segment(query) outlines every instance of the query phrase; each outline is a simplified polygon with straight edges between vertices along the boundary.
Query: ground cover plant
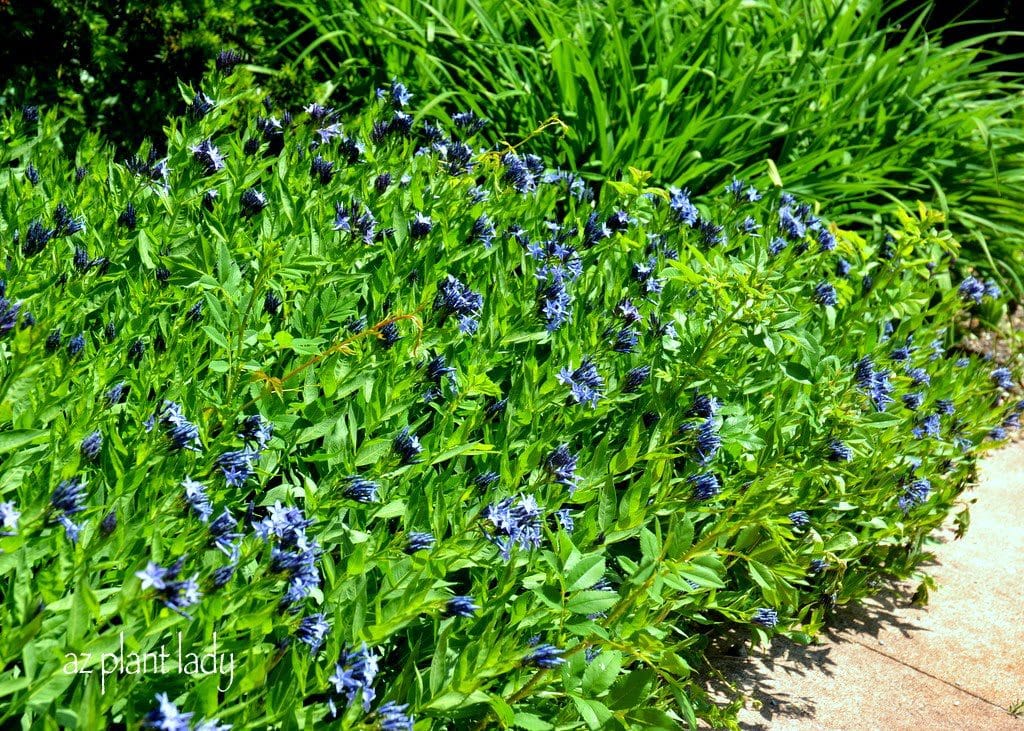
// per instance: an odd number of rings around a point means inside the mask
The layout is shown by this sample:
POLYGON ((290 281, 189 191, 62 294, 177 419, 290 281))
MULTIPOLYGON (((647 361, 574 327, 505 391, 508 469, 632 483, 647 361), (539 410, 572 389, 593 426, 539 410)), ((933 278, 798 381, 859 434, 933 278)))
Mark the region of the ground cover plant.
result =
POLYGON ((953 349, 954 317, 1000 300, 995 282, 949 275, 957 244, 924 205, 901 212, 882 237, 863 237, 769 178, 734 182, 704 198, 661 186, 636 167, 594 199, 584 181, 531 153, 536 136, 513 148, 482 145, 477 114, 448 109, 443 122, 413 110, 415 98, 396 80, 368 99, 359 118, 343 118, 321 104, 276 111, 227 52, 158 145, 117 160, 89 141, 69 160, 60 146, 57 114, 29 109, 3 118, 0 231, 5 257, 0 317, 0 720, 27 728, 149 728, 640 729, 732 724, 737 704, 717 705, 706 691, 709 642, 725 634, 807 641, 834 606, 863 598, 882 577, 915 575, 929 533, 959 504, 979 452, 1002 441, 1024 407, 1009 369, 953 349))
POLYGON ((313 3, 302 0, 280 0, 295 31, 259 60, 310 93, 309 78, 331 82, 333 104, 359 103, 368 86, 397 73, 416 79, 426 95, 425 104, 469 109, 495 120, 496 133, 523 135, 554 113, 569 125, 565 136, 546 139, 537 151, 594 178, 614 178, 632 165, 654 172, 655 178, 703 194, 718 190, 733 178, 763 173, 765 159, 774 159, 789 190, 828 203, 830 210, 867 225, 891 214, 893 200, 923 199, 945 212, 964 245, 962 256, 989 269, 1021 294, 1024 268, 1017 243, 1022 237, 1024 134, 1019 76, 991 69, 1006 58, 982 51, 985 36, 976 27, 964 42, 940 43, 941 31, 928 36, 921 26, 931 4, 805 0, 752 3, 741 0, 648 0, 641 2, 554 0, 465 0, 313 3))

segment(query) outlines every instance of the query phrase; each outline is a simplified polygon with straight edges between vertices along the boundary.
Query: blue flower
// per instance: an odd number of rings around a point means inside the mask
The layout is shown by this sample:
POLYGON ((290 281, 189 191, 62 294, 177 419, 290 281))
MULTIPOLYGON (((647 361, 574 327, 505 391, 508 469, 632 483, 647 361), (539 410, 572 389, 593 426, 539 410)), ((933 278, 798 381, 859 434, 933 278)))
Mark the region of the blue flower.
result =
POLYGON ((501 555, 506 561, 510 560, 513 547, 519 547, 525 550, 539 547, 541 543, 541 532, 540 509, 534 497, 529 495, 521 495, 518 500, 506 498, 496 504, 488 505, 481 516, 493 526, 494 532, 488 532, 486 537, 498 546, 501 555))
POLYGON ((831 439, 828 444, 828 448, 829 452, 828 457, 829 461, 838 462, 848 462, 853 460, 854 455, 852 449, 841 441, 837 439, 831 439))
POLYGON ((798 217, 793 215, 792 209, 788 206, 784 205, 779 208, 779 229, 785 236, 791 240, 797 241, 802 240, 806 233, 806 226, 798 217))
POLYGON ((912 386, 926 386, 930 384, 931 380, 930 374, 923 368, 908 368, 907 374, 911 379, 912 386))
POLYGON ((566 662, 561 656, 565 650, 550 644, 540 644, 534 648, 525 659, 526 663, 545 669, 553 669, 566 662))
POLYGON ((482 129, 489 123, 488 119, 478 117, 473 111, 461 111, 452 115, 451 119, 456 128, 463 130, 467 134, 472 134, 482 129))
POLYGON ((698 219, 699 213, 690 200, 690 191, 687 189, 669 188, 669 207, 678 222, 691 226, 696 225, 698 219))
POLYGON ((695 499, 702 501, 710 499, 721 493, 721 486, 718 478, 715 474, 708 472, 692 475, 688 479, 693 488, 695 499))
POLYGON ((913 481, 907 486, 898 501, 898 505, 904 512, 908 512, 913 506, 924 503, 928 498, 931 488, 930 482, 924 478, 918 478, 913 481))
POLYGON ((704 247, 711 248, 725 243, 727 239, 725 232, 724 227, 716 224, 709 220, 702 218, 698 221, 698 225, 702 243, 704 247))
POLYGON ((311 160, 310 170, 310 174, 313 179, 319 181, 321 185, 328 185, 333 178, 334 172, 334 162, 324 159, 321 155, 317 155, 311 160))
POLYGON ((836 306, 838 303, 838 297, 834 287, 829 281, 821 281, 815 288, 813 297, 815 301, 824 306, 836 306))
POLYGON ((16 534, 21 513, 16 508, 15 502, 10 501, 5 502, 0 502, 0 531, 0 536, 12 536, 16 534))
POLYGON ((820 559, 813 559, 809 565, 809 573, 814 574, 818 574, 829 568, 829 564, 826 560, 818 558, 820 559))
POLYGON ((272 317, 277 315, 281 306, 283 303, 282 299, 273 291, 268 291, 265 296, 263 305, 263 309, 266 314, 272 317))
POLYGON ((570 451, 568 444, 560 444, 546 457, 544 465, 546 470, 555 477, 556 483, 567 487, 570 497, 578 487, 576 472, 578 457, 570 451))
POLYGON ((414 217, 414 219, 410 226, 410 234, 413 239, 420 239, 425 237, 431 232, 433 225, 431 218, 418 211, 414 217))
POLYGON ((774 628, 778 622, 778 616, 775 610, 768 608, 757 608, 751 618, 751 622, 769 628, 774 628))
POLYGON ((422 451, 422 447, 419 440, 415 434, 411 434, 409 428, 405 426, 394 439, 392 445, 394 452, 398 454, 403 465, 412 464, 419 461, 418 457, 422 451))
POLYGON ((911 410, 918 410, 924 402, 925 394, 920 392, 915 392, 902 395, 902 399, 905 407, 911 410))
POLYGON ((844 278, 848 278, 851 268, 851 264, 840 257, 836 264, 835 271, 837 277, 844 278))
POLYGON ((77 514, 85 509, 84 501, 85 497, 85 481, 76 476, 60 482, 53 492, 50 501, 51 505, 65 516, 77 514))
POLYGON ((500 478, 499 473, 492 471, 488 471, 477 474, 473 479, 473 483, 479 490, 486 490, 500 478))
POLYGON ((413 731, 414 727, 414 719, 411 714, 407 713, 408 704, 399 704, 393 701, 389 701, 378 708, 377 715, 378 723, 380 731, 413 731))
POLYGON ((184 488, 185 501, 188 506, 202 522, 206 523, 212 515, 213 509, 206 492, 206 487, 204 484, 194 480, 190 477, 186 477, 181 483, 181 487, 184 488))
POLYGON ((583 239, 583 244, 585 248, 591 248, 602 240, 611 236, 613 232, 607 224, 602 222, 599 216, 596 212, 591 212, 584 226, 583 239))
POLYGON ((560 509, 554 512, 560 527, 568 533, 572 533, 575 526, 571 510, 567 509, 560 509))
POLYGON ((40 182, 40 176, 38 170, 33 164, 29 163, 25 169, 25 178, 34 186, 40 182))
POLYGON ((569 402, 577 404, 588 403, 592 408, 596 408, 598 402, 602 396, 602 390, 604 382, 598 371, 595 363, 589 357, 585 357, 582 361, 580 366, 574 370, 568 367, 562 368, 557 377, 561 383, 570 387, 569 402))
POLYGON ((828 229, 822 228, 818 233, 817 238, 819 245, 819 250, 822 252, 826 252, 833 251, 836 247, 837 243, 834 235, 828 229))
POLYGON ((927 436, 932 437, 938 437, 940 432, 940 417, 938 413, 932 414, 925 417, 918 426, 916 426, 911 430, 916 439, 922 439, 927 436))
POLYGON ((790 513, 788 517, 794 527, 800 529, 807 528, 810 524, 810 518, 806 511, 798 510, 790 513))
POLYGON ((251 218, 265 209, 268 205, 268 201, 264 193, 253 188, 248 188, 240 196, 241 212, 242 218, 251 218))
POLYGON ((378 333, 383 349, 389 349, 395 345, 401 338, 396 322, 391 321, 381 327, 378 333))
POLYGON ((231 74, 235 67, 244 61, 243 56, 233 49, 226 49, 219 52, 216 58, 215 63, 217 71, 226 75, 231 74))
POLYGON ((761 230, 761 225, 752 216, 747 216, 741 224, 742 231, 753 236, 759 236, 758 232, 761 230))
POLYGON ((99 456, 102 446, 102 436, 99 431, 95 431, 84 438, 80 445, 80 453, 85 460, 94 461, 99 456))
POLYGON ((376 696, 373 684, 379 669, 379 661, 380 657, 368 650, 364 641, 360 650, 351 651, 345 654, 341 662, 336 664, 335 673, 328 679, 334 687, 335 692, 344 698, 346 706, 350 706, 357 698, 361 698, 363 710, 368 712, 376 696))
POLYGON ((378 99, 387 101, 394 107, 398 109, 405 108, 411 99, 411 94, 404 85, 395 78, 393 78, 388 89, 379 88, 375 91, 378 99))
POLYGON ((342 493, 345 497, 360 503, 368 504, 377 502, 377 493, 379 486, 377 483, 357 475, 350 475, 342 479, 345 484, 342 493))
POLYGON ((209 138, 196 145, 190 146, 188 149, 192 152, 194 160, 202 166, 205 174, 210 175, 224 169, 226 156, 222 154, 209 138))
POLYGON ((445 616, 452 617, 471 618, 479 610, 479 606, 475 605, 472 597, 468 596, 455 596, 448 600, 445 610, 445 616))
POLYGON ((651 372, 650 366, 645 365, 631 369, 626 375, 622 389, 623 393, 633 393, 649 379, 651 372))
POLYGON ((694 396, 692 404, 688 412, 689 415, 696 416, 705 419, 709 419, 715 415, 720 405, 718 401, 714 396, 710 396, 696 392, 694 396))
POLYGON ((780 237, 774 237, 769 244, 768 251, 771 256, 776 256, 788 247, 788 242, 784 239, 780 237))
POLYGON ((994 384, 1000 388, 1008 390, 1013 389, 1014 383, 1012 372, 1007 367, 998 367, 991 372, 990 377, 994 384))
POLYGON ((186 113, 189 118, 193 120, 198 120, 203 118, 213 109, 215 105, 212 99, 207 95, 201 91, 197 91, 193 98, 193 100, 186 108, 186 113))
POLYGON ((62 342, 62 333, 59 327, 52 331, 48 336, 44 344, 44 351, 48 354, 54 353, 60 346, 62 342))
POLYGON ((636 330, 627 327, 619 330, 614 344, 612 349, 616 352, 621 353, 631 353, 637 345, 639 336, 636 330))
POLYGON ((493 240, 495 236, 495 227, 485 212, 476 218, 471 229, 469 236, 469 243, 479 242, 487 249, 491 248, 493 240))
POLYGON ((501 162, 504 169, 502 177, 502 181, 512 186, 518 193, 525 194, 536 190, 537 186, 536 175, 526 161, 514 152, 508 152, 501 156, 501 162))
POLYGON ((255 444, 255 448, 259 450, 265 449, 271 438, 273 433, 273 424, 263 419, 260 414, 254 414, 245 417, 242 421, 241 431, 238 436, 245 441, 247 445, 255 444))
POLYGON ((17 323, 18 316, 21 306, 20 302, 14 303, 10 302, 5 296, 0 295, 0 336, 6 335, 12 331, 17 323))
POLYGON ((157 707, 149 712, 144 718, 142 723, 144 728, 160 729, 162 731, 191 731, 190 723, 194 713, 179 711, 176 705, 170 701, 166 693, 156 694, 157 707))
POLYGON ((322 646, 331 628, 330 624, 327 622, 325 614, 321 613, 317 613, 302 618, 296 631, 296 637, 302 642, 310 647, 311 653, 316 654, 322 646))
POLYGON ((716 430, 716 426, 714 420, 710 417, 703 421, 698 430, 697 441, 697 450, 700 457, 699 461, 701 465, 706 465, 711 462, 721 447, 721 439, 716 430))
POLYGON ((299 508, 292 506, 285 507, 278 501, 268 509, 268 515, 253 526, 257 536, 264 540, 268 540, 273 535, 280 544, 286 547, 299 547, 304 549, 309 548, 312 543, 307 537, 305 531, 312 523, 312 519, 307 519, 299 508))
POLYGON ((212 586, 216 589, 220 589, 227 585, 233 577, 237 567, 235 564, 230 564, 222 566, 215 570, 212 576, 212 586))
POLYGON ((184 564, 185 557, 181 556, 171 567, 164 568, 154 562, 150 561, 144 570, 139 571, 135 574, 141 581, 141 588, 145 590, 150 588, 154 589, 157 596, 166 607, 191 620, 190 615, 183 610, 198 603, 202 595, 199 590, 197 573, 188 579, 180 581, 176 579, 184 564))
POLYGON ((84 334, 80 333, 71 338, 68 342, 66 350, 69 358, 76 358, 83 350, 85 346, 85 341, 84 334))
POLYGON ((228 485, 234 487, 241 487, 254 472, 254 464, 260 457, 259 451, 247 447, 240 450, 230 450, 219 455, 215 460, 215 464, 221 471, 228 485))
POLYGON ((429 550, 435 545, 436 541, 435 537, 430 532, 409 532, 408 539, 404 552, 413 553, 423 550, 429 550))
POLYGON ((952 400, 944 399, 936 400, 936 408, 939 414, 944 415, 953 415, 955 412, 955 407, 952 400))
POLYGON ((386 171, 377 176, 374 181, 374 188, 377 194, 381 195, 386 192, 392 181, 392 176, 390 172, 386 171))
POLYGON ((540 286, 538 293, 538 303, 540 314, 546 325, 546 329, 550 332, 554 332, 564 324, 571 319, 572 313, 571 307, 572 299, 563 280, 557 279, 546 286, 540 286))
POLYGON ((209 529, 215 546, 234 561, 238 560, 240 547, 237 541, 243 537, 241 533, 236 532, 238 521, 231 513, 229 509, 225 507, 222 513, 210 524, 209 529))
POLYGON ((985 288, 984 284, 972 276, 967 276, 962 282, 958 289, 960 297, 965 301, 969 301, 973 300, 975 303, 980 304, 985 296, 985 288))
POLYGON ((445 280, 440 283, 434 300, 433 307, 435 311, 440 313, 443 319, 451 315, 457 316, 459 320, 459 330, 465 334, 474 334, 478 327, 478 319, 483 306, 483 296, 474 292, 449 273, 445 280))

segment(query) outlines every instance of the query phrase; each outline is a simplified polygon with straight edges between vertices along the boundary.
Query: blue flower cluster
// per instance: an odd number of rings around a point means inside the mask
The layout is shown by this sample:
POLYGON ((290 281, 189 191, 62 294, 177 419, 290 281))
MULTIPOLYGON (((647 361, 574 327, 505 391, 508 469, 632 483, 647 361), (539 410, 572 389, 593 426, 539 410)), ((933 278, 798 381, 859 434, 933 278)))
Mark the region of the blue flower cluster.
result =
POLYGON ((154 589, 157 597, 167 608, 189 619, 192 617, 183 610, 189 607, 199 603, 202 595, 199 588, 197 572, 191 578, 183 580, 177 580, 185 561, 185 557, 181 556, 170 566, 165 568, 154 562, 150 561, 144 570, 140 570, 135 574, 141 581, 142 590, 154 589))
POLYGON ((518 499, 510 497, 486 507, 482 516, 493 528, 493 532, 487 532, 487 538, 497 545, 502 556, 506 561, 510 559, 513 548, 518 547, 525 550, 541 546, 541 509, 532 495, 520 495, 518 499))
POLYGON ((320 575, 316 565, 320 552, 317 542, 307 536, 306 530, 314 521, 307 519, 299 508, 293 506, 285 507, 278 501, 268 511, 267 516, 254 525, 255 533, 265 541, 275 540, 271 550, 270 571, 288 574, 288 586, 280 605, 294 612, 299 610, 298 602, 307 597, 312 590, 320 586, 320 575))

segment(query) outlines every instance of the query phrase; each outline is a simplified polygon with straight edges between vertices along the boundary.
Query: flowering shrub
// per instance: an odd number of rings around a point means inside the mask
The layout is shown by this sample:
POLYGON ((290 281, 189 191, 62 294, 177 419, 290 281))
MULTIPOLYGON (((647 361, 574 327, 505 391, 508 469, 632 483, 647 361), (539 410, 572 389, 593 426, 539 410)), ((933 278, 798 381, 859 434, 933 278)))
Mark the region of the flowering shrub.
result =
POLYGON ((1000 295, 991 283, 950 281, 947 265, 957 246, 927 209, 903 214, 884 241, 868 242, 765 181, 735 182, 712 201, 654 188, 637 169, 593 202, 585 184, 520 148, 478 149, 479 118, 457 113, 452 130, 410 112, 410 92, 397 82, 378 92, 359 120, 345 121, 317 104, 276 117, 225 57, 220 72, 169 127, 165 145, 116 162, 94 148, 64 159, 52 116, 4 118, 5 164, 0 177, 0 236, 7 247, 0 315, 0 588, 0 718, 50 719, 87 729, 111 723, 156 728, 449 728, 679 728, 702 720, 729 726, 736 706, 715 706, 705 690, 708 642, 723 631, 744 630, 761 643, 778 633, 802 641, 817 632, 831 607, 865 596, 879 577, 914 573, 927 534, 943 521, 971 476, 977 453, 1018 423, 1015 374, 953 351, 948 327, 958 312, 1000 295), (232 656, 232 670, 155 662, 167 644, 180 655, 232 656))

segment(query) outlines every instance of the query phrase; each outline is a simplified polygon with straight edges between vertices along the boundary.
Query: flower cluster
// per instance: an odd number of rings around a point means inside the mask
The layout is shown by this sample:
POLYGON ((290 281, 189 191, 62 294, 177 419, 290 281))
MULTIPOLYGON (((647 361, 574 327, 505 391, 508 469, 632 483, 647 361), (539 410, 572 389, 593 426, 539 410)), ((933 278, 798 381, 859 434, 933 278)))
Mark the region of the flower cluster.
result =
POLYGON ((165 568, 154 562, 150 561, 144 570, 140 570, 135 574, 141 581, 142 590, 154 589, 157 597, 167 608, 189 619, 193 618, 183 610, 189 607, 198 604, 202 595, 199 589, 198 574, 194 574, 191 578, 183 580, 176 580, 185 562, 185 557, 181 556, 170 566, 165 568))
POLYGON ((307 519, 299 508, 291 506, 286 507, 278 501, 268 509, 268 515, 254 525, 256 535, 267 542, 275 538, 271 551, 270 569, 274 572, 288 574, 288 586, 280 604, 292 611, 299 611, 298 602, 307 597, 312 590, 320 586, 320 575, 316 565, 320 552, 319 543, 307 536, 306 530, 314 521, 307 519))
POLYGON ((510 559, 513 548, 518 547, 524 550, 540 547, 542 526, 540 508, 534 496, 525 494, 515 498, 509 497, 486 507, 482 516, 494 530, 487 533, 487 538, 497 545, 502 556, 506 561, 510 559))

